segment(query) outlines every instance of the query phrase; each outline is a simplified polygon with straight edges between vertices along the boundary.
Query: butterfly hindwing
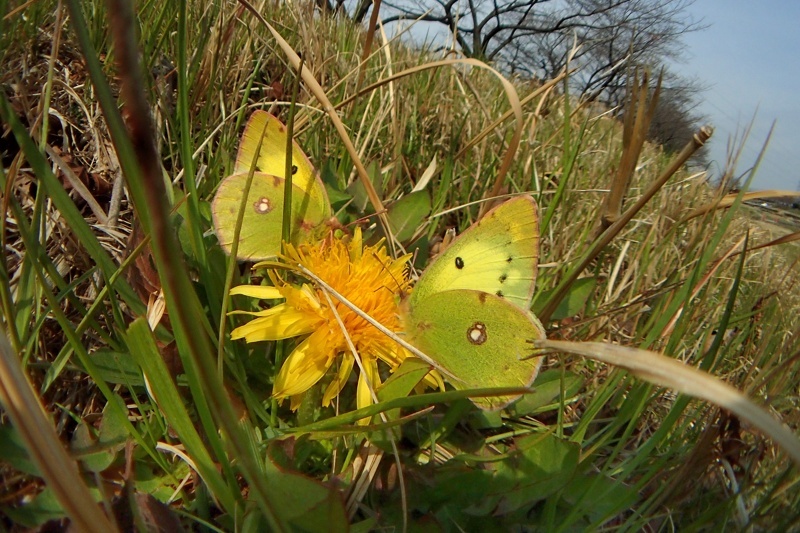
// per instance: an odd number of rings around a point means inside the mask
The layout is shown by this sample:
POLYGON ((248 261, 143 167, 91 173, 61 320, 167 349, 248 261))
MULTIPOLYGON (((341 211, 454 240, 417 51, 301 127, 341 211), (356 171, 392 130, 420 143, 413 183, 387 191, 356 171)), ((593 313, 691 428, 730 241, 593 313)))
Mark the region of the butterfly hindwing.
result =
MULTIPOLYGON (((284 196, 284 180, 273 175, 254 173, 248 197, 245 201, 244 215, 239 236, 237 259, 254 261, 273 257, 279 253, 281 245, 284 196)), ((235 225, 249 173, 241 173, 227 177, 220 186, 212 203, 212 212, 216 231, 220 244, 230 254, 234 237, 235 225)), ((321 204, 309 195, 304 195, 300 188, 293 184, 292 205, 292 233, 290 240, 295 243, 303 242, 315 234, 318 229, 324 226, 327 215, 326 204, 321 204)))
MULTIPOLYGON (((458 390, 494 387, 527 387, 533 382, 541 362, 541 357, 530 358, 534 353, 531 341, 545 337, 544 329, 532 314, 522 310, 505 299, 489 293, 460 289, 435 293, 418 302, 405 320, 406 335, 409 341, 431 357, 443 368, 458 379, 449 381, 458 390)), ((495 410, 505 407, 520 396, 473 397, 473 402, 482 409, 495 410)))

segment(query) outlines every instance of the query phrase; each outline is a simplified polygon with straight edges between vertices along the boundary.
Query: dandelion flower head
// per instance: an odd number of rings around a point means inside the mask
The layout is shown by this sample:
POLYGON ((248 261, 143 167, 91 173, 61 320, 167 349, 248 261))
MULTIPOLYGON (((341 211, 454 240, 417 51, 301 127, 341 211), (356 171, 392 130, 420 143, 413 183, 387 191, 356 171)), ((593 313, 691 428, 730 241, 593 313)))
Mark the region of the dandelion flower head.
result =
MULTIPOLYGON (((249 342, 283 339, 306 335, 284 362, 274 382, 273 397, 280 399, 290 397, 292 410, 298 407, 304 394, 333 368, 335 372, 323 395, 322 404, 327 407, 344 387, 355 365, 355 359, 347 342, 348 335, 363 363, 364 372, 359 374, 357 389, 357 408, 372 404, 371 385, 374 391, 380 386, 379 359, 393 371, 411 354, 343 303, 310 284, 295 286, 272 276, 277 286, 242 286, 234 288, 230 293, 270 299, 283 298, 285 302, 263 311, 252 313, 256 318, 232 331, 232 339, 244 338, 249 342), (336 319, 337 313, 343 325, 336 319)), ((389 256, 382 241, 375 245, 364 247, 358 227, 349 242, 335 237, 328 238, 317 244, 294 246, 285 243, 285 259, 289 264, 296 263, 307 268, 357 307, 388 329, 396 332, 401 329, 398 307, 398 296, 409 289, 408 266, 410 254, 394 260, 389 256)), ((441 377, 431 371, 423 382, 427 386, 443 388, 441 377)))

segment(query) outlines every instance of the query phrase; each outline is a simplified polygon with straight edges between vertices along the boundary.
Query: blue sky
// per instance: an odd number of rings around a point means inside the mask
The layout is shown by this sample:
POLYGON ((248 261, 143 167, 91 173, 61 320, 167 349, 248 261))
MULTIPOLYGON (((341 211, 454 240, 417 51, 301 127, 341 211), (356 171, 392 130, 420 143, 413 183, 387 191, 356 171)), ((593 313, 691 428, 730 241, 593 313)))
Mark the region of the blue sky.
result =
POLYGON ((697 79, 710 88, 701 96, 700 112, 708 116, 716 131, 709 143, 712 173, 725 166, 728 141, 739 133, 739 138, 755 115, 755 120, 737 169, 739 175, 752 166, 774 121, 775 129, 753 183, 752 189, 777 189, 800 190, 800 58, 800 2, 771 0, 757 2, 738 0, 698 0, 688 9, 692 16, 710 25, 706 30, 685 35, 687 62, 676 69, 697 79))

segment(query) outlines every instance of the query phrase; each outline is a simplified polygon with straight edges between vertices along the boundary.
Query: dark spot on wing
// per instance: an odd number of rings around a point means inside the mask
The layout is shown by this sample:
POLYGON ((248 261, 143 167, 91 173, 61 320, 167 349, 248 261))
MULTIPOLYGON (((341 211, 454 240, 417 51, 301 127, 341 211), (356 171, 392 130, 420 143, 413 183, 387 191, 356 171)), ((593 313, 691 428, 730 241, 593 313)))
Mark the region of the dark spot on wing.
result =
POLYGON ((458 270, 463 269, 465 265, 463 259, 460 257, 456 257, 455 260, 455 265, 458 270))
POLYGON ((295 175, 297 173, 298 169, 299 168, 295 165, 292 165, 291 170, 292 175, 295 175))
POLYGON ((497 296, 503 298, 504 296, 503 292, 501 291, 503 290, 498 290, 496 293, 497 296))
POLYGON ((467 329, 467 338, 469 343, 476 345, 481 345, 485 343, 488 337, 487 333, 487 329, 484 323, 480 322, 476 322, 467 329))
POLYGON ((487 293, 483 292, 479 292, 478 295, 479 301, 482 303, 484 303, 486 299, 487 293))
POLYGON ((513 261, 513 257, 509 256, 505 261, 509 263, 513 261))
POLYGON ((265 215, 271 212, 273 208, 272 204, 269 198, 265 197, 261 197, 253 203, 253 208, 256 214, 265 215))
POLYGON ((507 274, 502 274, 499 278, 499 282, 502 284, 506 281, 508 277, 507 274))

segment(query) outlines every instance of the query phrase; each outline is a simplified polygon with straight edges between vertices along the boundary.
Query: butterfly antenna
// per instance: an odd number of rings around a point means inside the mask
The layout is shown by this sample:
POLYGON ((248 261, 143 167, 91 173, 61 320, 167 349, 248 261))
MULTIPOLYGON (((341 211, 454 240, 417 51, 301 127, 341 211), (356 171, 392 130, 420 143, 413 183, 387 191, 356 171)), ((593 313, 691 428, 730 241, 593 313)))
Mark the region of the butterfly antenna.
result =
POLYGON ((349 223, 345 227, 357 225, 367 221, 370 219, 385 213, 388 213, 388 210, 384 209, 384 210, 375 213, 367 214, 349 223))
MULTIPOLYGON (((373 258, 380 263, 385 272, 392 278, 396 285, 398 290, 403 290, 403 284, 397 278, 385 262, 373 251, 372 254, 373 258)), ((392 289, 383 285, 380 289, 392 290, 392 289)))

